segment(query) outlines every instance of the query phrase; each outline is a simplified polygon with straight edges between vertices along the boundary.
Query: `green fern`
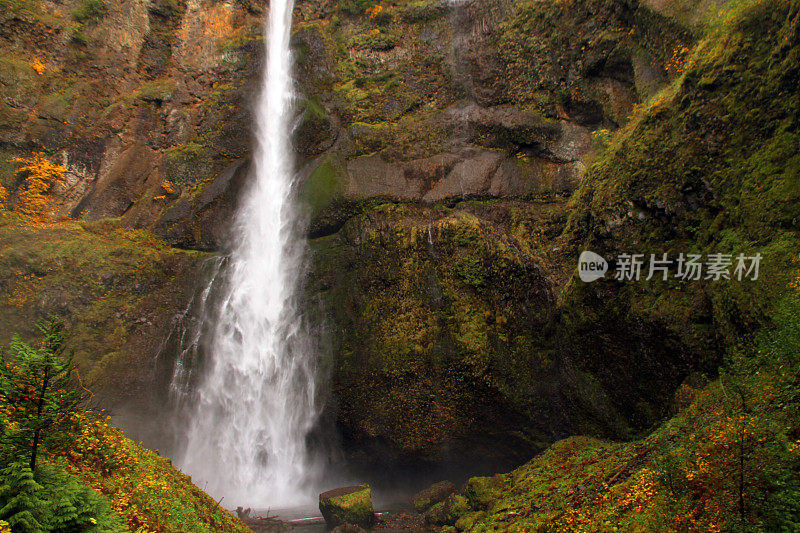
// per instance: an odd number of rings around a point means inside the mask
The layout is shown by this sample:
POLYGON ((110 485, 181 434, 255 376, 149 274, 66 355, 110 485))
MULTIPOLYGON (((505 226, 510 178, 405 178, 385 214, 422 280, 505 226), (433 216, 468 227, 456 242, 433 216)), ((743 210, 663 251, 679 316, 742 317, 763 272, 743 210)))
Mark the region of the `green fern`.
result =
POLYGON ((20 463, 11 463, 0 472, 0 519, 7 521, 15 532, 26 533, 50 532, 55 533, 122 533, 125 529, 120 517, 113 513, 106 497, 70 475, 58 466, 50 464, 40 466, 34 474, 27 465, 20 463))

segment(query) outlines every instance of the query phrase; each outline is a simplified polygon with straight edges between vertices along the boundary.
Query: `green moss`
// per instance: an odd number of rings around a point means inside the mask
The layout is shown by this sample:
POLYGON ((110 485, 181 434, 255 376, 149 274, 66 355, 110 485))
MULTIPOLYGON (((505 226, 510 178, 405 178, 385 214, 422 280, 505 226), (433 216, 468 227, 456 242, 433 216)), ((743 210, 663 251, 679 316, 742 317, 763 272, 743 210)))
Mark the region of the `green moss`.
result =
POLYGON ((11 56, 0 56, 0 97, 3 103, 13 108, 22 108, 30 104, 35 95, 37 87, 37 75, 35 71, 28 62, 11 56))
POLYGON ((459 518, 471 512, 472 510, 467 500, 464 496, 456 494, 449 497, 442 503, 443 507, 442 510, 443 514, 439 521, 438 519, 439 525, 446 525, 453 526, 459 518))
MULTIPOLYGON (((440 116, 438 121, 427 121, 420 125, 419 119, 456 101, 452 72, 442 51, 432 43, 420 40, 417 34, 423 30, 408 28, 405 23, 393 23, 376 33, 367 25, 359 24, 344 31, 332 33, 328 28, 330 57, 335 66, 336 82, 332 84, 337 98, 331 101, 346 124, 396 122, 402 118, 416 116, 409 124, 417 134, 415 151, 425 151, 425 141, 420 134, 426 129, 440 130, 444 122, 440 116), (380 53, 400 45, 406 34, 410 37, 409 45, 402 54, 393 54, 393 60, 397 62, 390 69, 386 62, 380 59, 380 53), (418 113, 426 102, 436 102, 434 108, 427 107, 424 113, 418 113), (353 47, 360 50, 353 55, 353 47)), ((449 27, 443 23, 435 29, 440 32, 443 39, 449 38, 449 27)))
POLYGON ((364 15, 367 9, 377 3, 375 0, 338 0, 338 10, 341 12, 351 16, 364 15))
MULTIPOLYGON (((630 63, 633 56, 638 55, 654 65, 666 65, 674 50, 691 42, 690 33, 668 18, 654 13, 641 2, 620 3, 610 0, 591 0, 573 5, 556 2, 525 1, 520 3, 515 15, 501 25, 496 42, 504 67, 502 76, 505 96, 518 106, 537 109, 545 116, 558 117, 557 108, 577 109, 601 106, 604 114, 619 124, 627 119, 592 78, 603 69, 620 69, 610 77, 629 76, 633 73, 630 63)), ((648 95, 648 88, 639 88, 640 95, 648 95)))
POLYGON ((752 345, 730 362, 726 375, 702 389, 681 388, 694 402, 643 439, 623 444, 576 436, 559 442, 528 463, 508 474, 470 479, 464 491, 473 507, 486 510, 484 515, 465 515, 456 525, 461 531, 511 531, 564 530, 574 526, 585 532, 622 531, 737 529, 740 509, 728 503, 737 499, 738 479, 745 479, 750 505, 745 508, 745 520, 757 530, 792 529, 798 522, 800 506, 794 496, 799 487, 795 477, 800 464, 787 447, 800 401, 792 384, 797 378, 800 298, 794 288, 776 309, 775 327, 761 333, 752 345), (705 509, 703 514, 691 513, 691 509, 705 509))
MULTIPOLYGON (((576 231, 582 216, 600 217, 623 202, 637 207, 646 217, 638 222, 628 221, 614 234, 619 250, 638 240, 637 251, 676 251, 752 253, 770 243, 793 242, 797 218, 797 180, 790 177, 798 175, 798 138, 785 116, 800 103, 800 93, 787 89, 784 69, 799 53, 782 45, 782 35, 791 30, 784 22, 782 10, 764 9, 760 2, 744 2, 723 17, 722 26, 699 45, 693 56, 693 65, 676 86, 653 99, 591 170, 575 198, 576 211, 570 220, 576 231), (710 134, 718 137, 713 146, 695 141, 710 134), (662 215, 673 219, 665 225, 662 215)), ((771 278, 748 284, 720 283, 709 285, 699 283, 670 288, 658 283, 640 285, 631 292, 637 309, 657 309, 662 321, 673 322, 691 346, 693 338, 706 338, 707 314, 689 318, 704 290, 714 294, 712 313, 728 347, 738 344, 740 335, 768 319, 766 309, 786 279, 788 257, 783 246, 765 246, 764 265, 772 265, 771 278), (685 319, 693 322, 687 330, 685 319), (659 297, 671 293, 669 300, 659 297)))
POLYGON ((399 39, 393 35, 381 32, 382 33, 372 33, 356 35, 351 41, 351 47, 357 50, 365 50, 386 51, 390 50, 398 45, 399 39))
MULTIPOLYGON (((397 121, 363 122, 355 122, 347 129, 354 143, 354 157, 383 153, 387 159, 398 159, 405 160, 429 157, 442 151, 449 134, 447 127, 443 123, 441 115, 438 111, 422 110, 416 110, 404 115, 397 121)), ((388 116, 381 112, 381 116, 388 116)))
POLYGON ((430 21, 443 16, 446 12, 446 8, 443 3, 433 0, 413 0, 400 9, 400 16, 405 22, 412 23, 418 23, 430 21))
POLYGON ((318 216, 335 198, 341 192, 342 184, 342 178, 345 174, 345 169, 343 163, 334 157, 328 157, 318 166, 313 171, 303 186, 302 198, 304 203, 308 208, 312 216, 318 216))
POLYGON ((349 524, 357 525, 363 527, 367 527, 371 526, 375 519, 371 498, 371 491, 369 485, 360 485, 359 489, 345 494, 328 498, 324 498, 320 494, 320 509, 327 522, 332 525, 349 524))
POLYGON ((0 335, 6 339, 16 330, 25 337, 36 334, 30 327, 36 318, 55 311, 66 316, 72 332, 70 343, 82 371, 101 382, 108 380, 109 361, 138 356, 129 342, 147 322, 158 321, 156 315, 184 304, 169 302, 169 298, 183 299, 182 289, 177 287, 167 289, 164 285, 173 273, 193 263, 198 255, 173 250, 147 232, 120 229, 114 221, 87 223, 69 222, 45 228, 30 227, 18 219, 0 227, 0 240, 4 250, 1 256, 3 290, 2 295, 8 310, 0 321, 0 335), (163 286, 161 295, 153 295, 154 286, 163 286))
MULTIPOLYGON (((167 151, 166 156, 167 164, 165 172, 166 178, 175 184, 184 185, 209 180, 215 175, 211 172, 213 148, 205 144, 200 144, 199 139, 170 147, 167 151)), ((197 193, 203 189, 200 187, 192 192, 197 193)))
MULTIPOLYGON (((532 305, 537 277, 528 270, 525 259, 494 232, 500 231, 467 212, 402 204, 375 206, 349 220, 337 235, 315 244, 315 283, 325 288, 322 294, 343 337, 340 358, 336 363, 336 380, 346 392, 341 415, 360 432, 389 439, 404 452, 428 453, 452 439, 463 439, 472 432, 504 424, 501 419, 475 419, 470 411, 485 395, 494 396, 499 410, 506 401, 533 418, 532 410, 531 373, 543 372, 546 346, 541 325, 548 313, 547 305, 532 305), (384 394, 369 394, 377 386, 384 394)), ((547 440, 534 429, 535 423, 526 422, 515 438, 521 448, 547 440)))
POLYGON ((471 529, 480 521, 486 517, 486 513, 482 511, 475 512, 468 512, 464 514, 458 518, 454 525, 458 531, 466 531, 471 529))
POLYGON ((91 23, 99 19, 104 16, 107 10, 107 6, 104 0, 85 0, 73 9, 72 16, 74 20, 80 23, 91 23))
POLYGON ((236 51, 243 48, 252 43, 263 41, 263 35, 253 31, 239 33, 220 42, 219 47, 222 52, 236 51))
POLYGON ((356 122, 349 127, 348 131, 354 143, 355 151, 357 155, 366 155, 378 152, 391 145, 391 136, 393 132, 393 126, 389 123, 379 123, 373 124, 360 122, 356 122))
POLYGON ((191 163, 203 155, 206 149, 207 148, 196 142, 190 141, 190 142, 174 146, 169 149, 167 153, 167 159, 171 162, 177 164, 191 163))
POLYGON ((170 78, 164 79, 154 80, 144 84, 136 91, 135 96, 138 99, 145 102, 153 102, 160 103, 168 99, 172 94, 176 88, 177 82, 170 78))

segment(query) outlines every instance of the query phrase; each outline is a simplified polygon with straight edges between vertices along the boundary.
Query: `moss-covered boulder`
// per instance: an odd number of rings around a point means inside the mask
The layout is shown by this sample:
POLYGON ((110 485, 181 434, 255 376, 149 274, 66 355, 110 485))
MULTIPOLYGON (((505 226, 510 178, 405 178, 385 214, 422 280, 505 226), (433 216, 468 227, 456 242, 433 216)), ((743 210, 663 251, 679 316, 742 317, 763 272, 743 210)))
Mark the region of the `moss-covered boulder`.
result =
POLYGON ((482 476, 470 478, 465 486, 464 493, 472 507, 477 510, 486 509, 491 501, 493 495, 503 484, 503 477, 499 475, 494 476, 482 476))
POLYGON ((413 506, 419 513, 424 512, 434 505, 442 501, 457 491, 457 487, 451 481, 442 481, 432 485, 416 494, 412 499, 413 506))
POLYGON ((467 499, 463 495, 454 494, 449 496, 443 501, 436 504, 425 513, 425 519, 428 524, 436 526, 451 526, 455 525, 459 518, 471 512, 472 510, 467 499))
POLYGON ((375 522, 375 515, 371 499, 371 493, 369 485, 357 485, 359 486, 342 487, 319 494, 319 507, 328 527, 334 527, 346 524, 350 524, 365 528, 369 528, 375 522))

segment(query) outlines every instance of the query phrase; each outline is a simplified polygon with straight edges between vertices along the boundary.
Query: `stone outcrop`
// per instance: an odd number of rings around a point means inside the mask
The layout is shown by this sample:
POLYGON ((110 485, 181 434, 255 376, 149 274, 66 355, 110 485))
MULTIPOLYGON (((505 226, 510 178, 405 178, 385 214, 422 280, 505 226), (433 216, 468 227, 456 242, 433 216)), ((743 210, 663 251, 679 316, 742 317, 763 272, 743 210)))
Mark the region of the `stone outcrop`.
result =
POLYGON ((443 501, 451 495, 457 492, 457 488, 451 481, 443 481, 434 484, 414 495, 412 499, 412 504, 417 512, 423 513, 436 504, 443 501))
POLYGON ((370 528, 375 521, 375 514, 372 504, 370 487, 366 485, 359 485, 330 490, 319 495, 319 507, 328 527, 333 528, 339 526, 352 525, 364 528, 370 528))

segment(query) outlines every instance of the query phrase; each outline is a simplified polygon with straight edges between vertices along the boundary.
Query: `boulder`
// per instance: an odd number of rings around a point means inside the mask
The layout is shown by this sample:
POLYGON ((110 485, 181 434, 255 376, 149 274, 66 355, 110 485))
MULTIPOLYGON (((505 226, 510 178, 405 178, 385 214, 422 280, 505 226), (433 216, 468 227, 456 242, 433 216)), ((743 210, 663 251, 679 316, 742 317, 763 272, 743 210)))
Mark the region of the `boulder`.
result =
POLYGON ((443 501, 432 506, 425 514, 425 519, 428 524, 435 526, 452 526, 463 516, 471 512, 472 510, 467 499, 463 496, 458 494, 452 494, 443 501))
POLYGON ((444 500, 449 496, 457 491, 457 487, 451 481, 441 481, 436 483, 414 495, 412 502, 417 512, 423 513, 434 505, 444 500))
POLYGON ((371 500, 371 493, 369 485, 342 487, 319 494, 319 507, 328 527, 332 528, 346 524, 350 524, 365 528, 369 528, 375 522, 375 515, 371 500))

